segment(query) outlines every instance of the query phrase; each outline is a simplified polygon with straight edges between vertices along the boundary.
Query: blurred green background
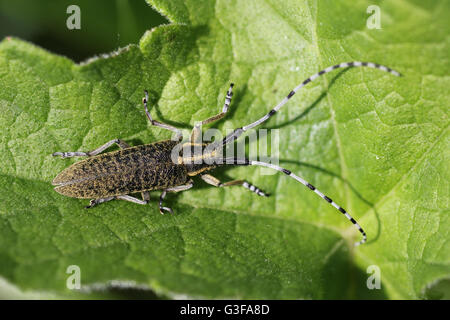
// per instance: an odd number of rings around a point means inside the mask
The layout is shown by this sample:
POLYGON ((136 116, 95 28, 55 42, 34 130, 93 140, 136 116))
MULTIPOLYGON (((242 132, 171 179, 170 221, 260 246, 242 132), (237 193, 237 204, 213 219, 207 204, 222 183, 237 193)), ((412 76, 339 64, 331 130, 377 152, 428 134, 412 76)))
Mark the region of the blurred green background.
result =
POLYGON ((137 43, 145 31, 159 25, 168 23, 168 21, 158 13, 143 0, 41 0, 37 1, 29 0, 0 0, 0 39, 9 36, 15 36, 45 48, 52 52, 66 56, 78 62, 98 54, 107 53, 131 43, 137 43), (79 5, 81 13, 81 30, 69 30, 66 25, 66 21, 71 14, 66 13, 67 7, 73 4, 79 5))

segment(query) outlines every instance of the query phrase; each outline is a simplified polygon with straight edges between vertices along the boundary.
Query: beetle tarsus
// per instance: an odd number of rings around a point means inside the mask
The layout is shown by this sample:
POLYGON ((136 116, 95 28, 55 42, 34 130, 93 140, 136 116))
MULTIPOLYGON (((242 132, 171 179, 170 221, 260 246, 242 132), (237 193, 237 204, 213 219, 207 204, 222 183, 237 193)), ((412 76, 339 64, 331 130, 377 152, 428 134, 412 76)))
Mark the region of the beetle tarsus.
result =
POLYGON ((171 208, 162 206, 162 203, 167 193, 166 189, 165 191, 164 189, 160 196, 159 206, 159 210, 162 215, 164 215, 164 212, 162 211, 167 211, 172 214, 173 214, 173 210, 171 208))
POLYGON ((60 159, 64 159, 68 157, 68 156, 67 152, 56 152, 51 155, 55 157, 59 156, 62 158, 60 159))

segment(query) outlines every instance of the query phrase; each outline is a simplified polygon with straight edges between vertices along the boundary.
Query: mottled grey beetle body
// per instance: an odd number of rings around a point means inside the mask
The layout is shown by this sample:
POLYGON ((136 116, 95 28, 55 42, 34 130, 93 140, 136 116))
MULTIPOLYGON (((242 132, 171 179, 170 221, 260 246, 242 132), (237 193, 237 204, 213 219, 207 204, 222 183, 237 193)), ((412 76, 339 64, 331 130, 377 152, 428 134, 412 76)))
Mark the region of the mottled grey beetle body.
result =
POLYGON ((75 163, 61 172, 52 182, 56 187, 55 191, 66 196, 78 198, 96 199, 154 190, 160 190, 178 186, 188 183, 189 177, 186 166, 172 162, 170 155, 172 150, 178 142, 168 140, 145 145, 137 146, 97 155, 75 163))

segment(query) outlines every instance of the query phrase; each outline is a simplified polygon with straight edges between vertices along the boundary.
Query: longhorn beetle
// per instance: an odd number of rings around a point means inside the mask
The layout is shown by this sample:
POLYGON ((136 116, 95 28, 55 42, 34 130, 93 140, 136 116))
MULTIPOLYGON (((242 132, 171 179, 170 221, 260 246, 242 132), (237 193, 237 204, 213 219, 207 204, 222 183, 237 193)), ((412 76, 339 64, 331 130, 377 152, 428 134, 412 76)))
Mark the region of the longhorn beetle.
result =
POLYGON ((334 65, 320 71, 305 80, 296 87, 277 105, 268 113, 256 121, 233 131, 223 139, 207 144, 198 142, 201 135, 201 126, 221 119, 226 115, 232 98, 233 83, 227 92, 222 112, 195 125, 191 133, 189 142, 179 143, 182 137, 180 130, 170 125, 153 120, 147 107, 148 99, 147 90, 143 99, 146 115, 152 125, 172 131, 177 135, 175 139, 131 147, 126 143, 119 139, 112 140, 92 151, 84 152, 54 152, 53 156, 69 157, 84 156, 89 158, 72 164, 55 177, 52 183, 58 193, 70 197, 92 199, 86 208, 90 208, 101 203, 116 199, 124 200, 140 204, 147 204, 150 198, 149 191, 154 190, 162 190, 159 203, 159 208, 161 215, 165 211, 172 213, 172 209, 162 205, 167 192, 179 192, 189 189, 194 185, 190 177, 198 175, 207 183, 217 187, 224 187, 236 185, 246 188, 260 196, 267 196, 263 191, 243 180, 236 180, 223 183, 213 176, 206 172, 223 164, 244 165, 253 165, 267 167, 284 173, 307 187, 342 213, 356 226, 363 238, 356 245, 366 242, 367 236, 359 224, 341 207, 305 180, 286 169, 273 164, 246 159, 228 158, 219 157, 217 151, 235 140, 245 132, 265 122, 284 106, 287 102, 299 89, 322 75, 339 68, 356 67, 366 67, 378 69, 400 77, 400 73, 385 66, 369 62, 359 62, 355 61, 334 65), (201 155, 193 155, 185 150, 200 146, 201 155), (106 149, 115 144, 119 146, 120 150, 100 154, 106 149), (183 146, 174 159, 172 155, 173 149, 179 145, 183 146), (129 194, 141 193, 142 199, 135 198, 129 194), (216 159, 223 160, 218 162, 210 161, 216 159))

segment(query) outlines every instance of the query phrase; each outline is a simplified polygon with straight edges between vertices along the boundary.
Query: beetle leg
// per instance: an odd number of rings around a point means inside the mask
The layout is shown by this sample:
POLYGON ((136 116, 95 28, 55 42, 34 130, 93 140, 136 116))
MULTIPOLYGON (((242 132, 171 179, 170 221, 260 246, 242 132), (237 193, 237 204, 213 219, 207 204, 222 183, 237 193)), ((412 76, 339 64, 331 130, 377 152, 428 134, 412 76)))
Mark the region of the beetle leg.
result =
POLYGON ((163 123, 160 122, 152 119, 152 117, 148 109, 147 104, 149 98, 147 89, 144 91, 145 95, 145 96, 142 101, 145 107, 145 112, 147 117, 152 125, 169 130, 175 133, 174 141, 178 141, 182 138, 182 134, 181 131, 173 126, 163 123))
POLYGON ((193 181, 191 180, 190 182, 184 185, 179 186, 166 189, 161 193, 159 204, 159 209, 161 214, 164 214, 163 210, 164 211, 169 211, 167 212, 173 213, 173 211, 171 208, 162 206, 162 203, 168 191, 169 192, 179 192, 187 190, 193 187, 193 181))
POLYGON ((208 174, 204 174, 200 176, 205 182, 214 186, 219 187, 224 187, 236 185, 242 186, 246 188, 260 196, 265 196, 265 197, 269 196, 269 195, 265 193, 255 186, 243 180, 235 180, 224 183, 220 182, 220 180, 219 180, 213 176, 208 174))
POLYGON ((90 204, 84 208, 88 209, 91 208, 99 204, 110 201, 116 198, 114 197, 108 197, 106 198, 94 199, 90 200, 90 204))
POLYGON ((198 142, 201 132, 201 126, 221 119, 225 116, 228 110, 229 106, 230 105, 233 93, 232 90, 234 85, 235 84, 231 83, 226 95, 224 105, 222 110, 223 111, 218 114, 200 122, 196 124, 195 125, 192 131, 190 139, 191 142, 198 142))
POLYGON ((171 208, 162 206, 162 203, 167 193, 166 189, 165 191, 164 189, 163 192, 161 194, 159 204, 159 210, 161 214, 164 214, 164 210, 169 212, 172 213, 173 213, 173 210, 171 208))
POLYGON ((130 147, 127 143, 119 139, 115 139, 108 142, 96 149, 91 151, 85 152, 56 152, 51 155, 56 156, 61 156, 62 159, 67 158, 79 156, 93 156, 97 155, 114 144, 117 144, 120 148, 124 149, 130 147))
POLYGON ((149 201, 144 198, 144 196, 143 195, 143 200, 127 195, 120 195, 115 197, 116 199, 123 200, 139 204, 144 205, 146 205, 149 201))
POLYGON ((143 199, 141 200, 131 196, 127 195, 116 196, 98 199, 93 199, 91 200, 89 205, 84 208, 91 208, 95 206, 96 205, 116 199, 129 201, 135 203, 144 205, 148 203, 150 199, 150 195, 148 191, 141 193, 143 199))

